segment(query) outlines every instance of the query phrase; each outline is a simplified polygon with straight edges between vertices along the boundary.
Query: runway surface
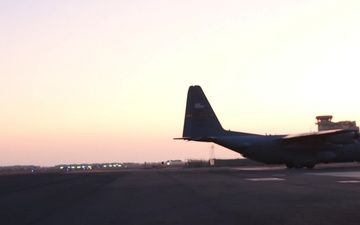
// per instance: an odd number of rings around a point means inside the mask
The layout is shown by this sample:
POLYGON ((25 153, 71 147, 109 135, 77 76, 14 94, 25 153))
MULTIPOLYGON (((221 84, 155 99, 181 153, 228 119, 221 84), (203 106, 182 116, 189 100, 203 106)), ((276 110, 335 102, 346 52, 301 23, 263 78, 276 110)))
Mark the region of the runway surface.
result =
POLYGON ((287 170, 281 167, 259 168, 215 168, 181 169, 126 170, 117 172, 95 173, 26 174, 0 176, 0 223, 9 225, 14 224, 42 224, 46 225, 59 224, 76 225, 103 224, 220 224, 315 224, 320 225, 339 224, 360 224, 360 165, 341 167, 328 167, 324 166, 313 170, 287 170))

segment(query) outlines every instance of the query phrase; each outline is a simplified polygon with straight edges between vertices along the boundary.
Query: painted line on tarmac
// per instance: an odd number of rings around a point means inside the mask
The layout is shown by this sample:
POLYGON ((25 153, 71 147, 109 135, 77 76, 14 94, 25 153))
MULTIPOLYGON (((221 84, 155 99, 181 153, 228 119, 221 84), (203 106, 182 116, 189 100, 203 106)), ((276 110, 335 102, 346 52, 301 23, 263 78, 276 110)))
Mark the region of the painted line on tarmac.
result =
MULTIPOLYGON (((312 173, 310 174, 314 175, 331 176, 345 178, 351 178, 360 179, 360 172, 354 171, 356 172, 334 172, 316 173, 312 173)), ((337 181, 337 183, 344 184, 359 184, 360 182, 360 180, 339 180, 341 181, 337 181)))
POLYGON ((338 177, 355 178, 360 178, 360 172, 356 172, 358 171, 354 172, 332 172, 316 173, 307 173, 311 175, 315 175, 332 176, 338 177))
POLYGON ((345 180, 341 181, 338 181, 338 183, 345 184, 355 184, 360 183, 360 181, 358 180, 345 180))
POLYGON ((283 181, 286 179, 278 178, 271 177, 269 178, 249 178, 245 180, 254 181, 283 181))

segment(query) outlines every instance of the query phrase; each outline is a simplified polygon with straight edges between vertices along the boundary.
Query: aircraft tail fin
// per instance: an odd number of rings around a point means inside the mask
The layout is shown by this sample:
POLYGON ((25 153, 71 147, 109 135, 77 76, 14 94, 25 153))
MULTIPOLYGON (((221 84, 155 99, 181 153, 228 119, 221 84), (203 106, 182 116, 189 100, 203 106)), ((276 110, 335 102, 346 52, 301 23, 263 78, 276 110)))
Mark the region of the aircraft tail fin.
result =
POLYGON ((200 86, 190 86, 188 91, 186 108, 184 125, 183 134, 183 139, 188 140, 201 140, 205 138, 208 139, 212 137, 221 136, 225 135, 227 133, 222 127, 210 104, 200 86))

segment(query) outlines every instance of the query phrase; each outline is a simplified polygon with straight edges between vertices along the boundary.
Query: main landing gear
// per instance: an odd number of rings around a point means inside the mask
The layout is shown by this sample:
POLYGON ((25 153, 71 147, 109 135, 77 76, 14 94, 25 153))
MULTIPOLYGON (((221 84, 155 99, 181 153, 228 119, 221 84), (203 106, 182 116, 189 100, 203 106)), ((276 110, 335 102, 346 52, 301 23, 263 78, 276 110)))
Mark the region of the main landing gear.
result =
POLYGON ((315 166, 316 165, 312 163, 304 164, 299 164, 287 163, 286 166, 288 169, 296 168, 294 169, 300 169, 305 167, 305 168, 309 169, 313 169, 315 166))

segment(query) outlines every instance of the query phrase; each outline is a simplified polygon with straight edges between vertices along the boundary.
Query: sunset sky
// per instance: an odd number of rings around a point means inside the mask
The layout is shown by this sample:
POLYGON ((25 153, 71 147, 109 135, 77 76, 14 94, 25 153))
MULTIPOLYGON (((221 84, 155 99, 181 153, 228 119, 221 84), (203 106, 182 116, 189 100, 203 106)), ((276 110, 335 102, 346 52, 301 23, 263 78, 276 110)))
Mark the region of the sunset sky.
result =
MULTIPOLYGON (((0 166, 19 164, 25 165, 29 164, 46 166, 67 163, 124 162, 152 162, 170 159, 208 159, 211 144, 172 140, 182 135, 187 90, 190 85, 201 85, 224 128, 233 130, 263 134, 280 134, 316 131, 315 116, 331 114, 335 120, 355 120, 360 123, 359 83, 360 77, 360 1, 310 0, 295 1, 277 0, 268 1, 258 0, 193 0, 189 1, 147 0, 120 1, 116 0, 74 0, 52 1, 47 0, 17 1, 5 0, 0 2, 0 166)), ((215 157, 220 158, 236 158, 241 155, 215 145, 215 157)))

